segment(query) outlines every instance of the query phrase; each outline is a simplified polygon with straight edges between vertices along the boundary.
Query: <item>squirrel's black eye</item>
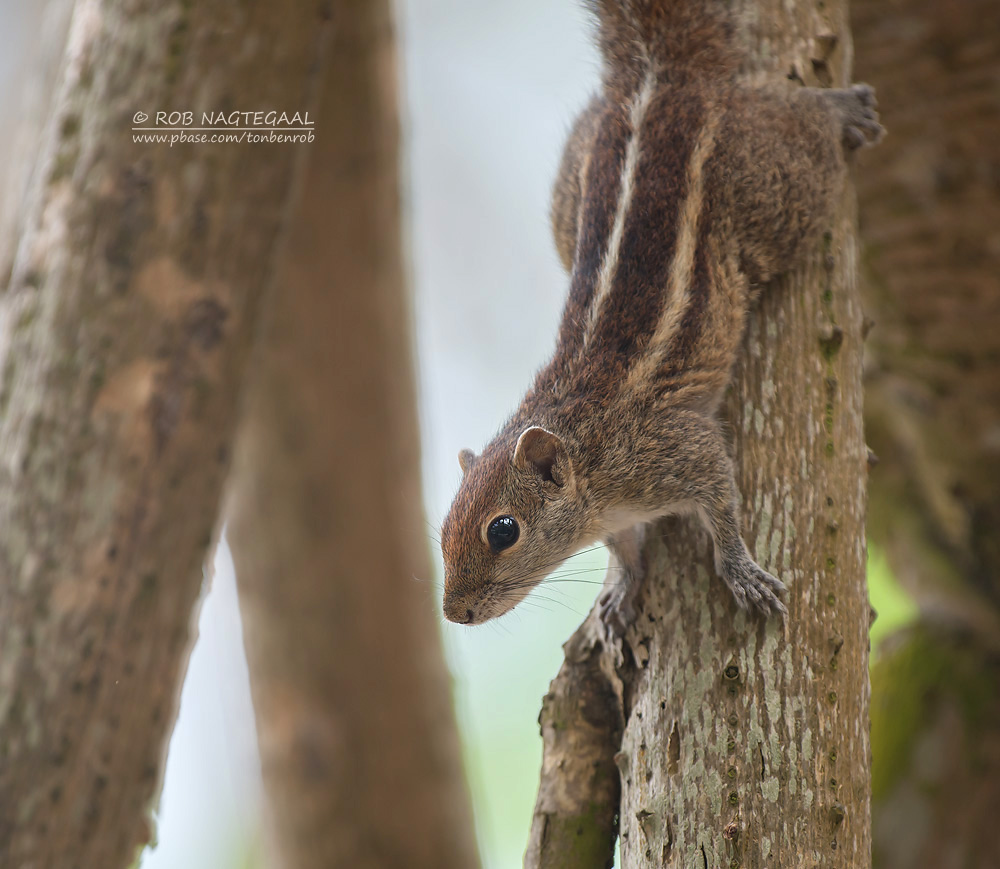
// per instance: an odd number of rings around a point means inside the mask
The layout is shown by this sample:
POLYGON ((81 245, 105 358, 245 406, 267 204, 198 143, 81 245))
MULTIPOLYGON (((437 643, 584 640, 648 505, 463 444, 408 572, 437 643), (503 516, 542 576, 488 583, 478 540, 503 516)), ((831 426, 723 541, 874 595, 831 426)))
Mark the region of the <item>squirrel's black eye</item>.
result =
POLYGON ((487 541, 495 554, 512 546, 518 540, 520 531, 518 523, 512 516, 506 515, 495 518, 488 526, 486 535, 487 541))

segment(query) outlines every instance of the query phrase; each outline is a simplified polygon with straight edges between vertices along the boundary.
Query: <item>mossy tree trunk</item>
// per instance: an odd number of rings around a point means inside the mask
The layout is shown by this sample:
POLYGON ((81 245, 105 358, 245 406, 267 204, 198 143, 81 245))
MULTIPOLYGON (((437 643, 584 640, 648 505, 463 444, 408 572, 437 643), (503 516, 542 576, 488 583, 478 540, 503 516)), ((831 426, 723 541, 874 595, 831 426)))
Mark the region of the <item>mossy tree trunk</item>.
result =
POLYGON ((311 3, 168 2, 80 0, 75 9, 61 79, 12 265, 0 299, 0 866, 112 869, 127 865, 150 836, 149 820, 191 637, 192 612, 201 590, 203 560, 210 547, 236 419, 237 398, 262 295, 272 271, 299 148, 205 145, 184 147, 133 143, 134 113, 167 110, 215 111, 221 106, 308 109, 325 38, 318 6, 311 3))
POLYGON ((410 341, 411 325, 401 254, 397 89, 394 36, 390 0, 353 0, 337 5, 329 68, 324 79, 317 140, 310 152, 301 198, 291 222, 287 257, 269 310, 236 458, 228 535, 234 552, 261 756, 279 865, 300 868, 473 869, 478 863, 448 680, 441 647, 420 489, 418 428, 410 341))
MULTIPOLYGON (((861 361, 863 318, 857 284, 858 256, 853 192, 847 180, 824 238, 818 239, 804 267, 765 288, 752 318, 726 409, 734 437, 745 538, 760 563, 788 584, 788 619, 763 621, 740 612, 712 566, 710 542, 696 522, 677 519, 661 523, 645 551, 651 569, 637 622, 620 650, 603 650, 600 666, 616 696, 625 731, 618 745, 616 715, 597 716, 588 704, 557 702, 568 669, 592 667, 589 649, 600 650, 593 614, 568 644, 566 664, 541 715, 545 750, 542 781, 526 866, 561 866, 558 849, 546 849, 547 838, 568 828, 584 839, 618 814, 624 867, 864 867, 870 860, 868 677, 869 608, 865 578, 866 451, 862 430, 861 361), (621 803, 608 805, 601 774, 611 760, 619 767, 621 803), (606 719, 604 737, 574 743, 563 729, 598 726, 606 719), (594 798, 566 792, 566 783, 583 781, 594 798)), ((750 56, 745 74, 825 86, 849 84, 852 52, 844 2, 788 4, 774 0, 743 0, 732 4, 733 20, 750 56)), ((574 867, 606 867, 613 841, 606 832, 574 867)))
POLYGON ((924 0, 870 0, 857 6, 859 71, 877 87, 890 135, 859 175, 859 194, 866 241, 865 304, 875 322, 868 348, 865 416, 871 443, 882 461, 873 476, 870 536, 886 551, 892 570, 919 603, 919 623, 887 641, 873 672, 872 712, 874 851, 876 867, 995 867, 998 853, 992 832, 996 805, 1000 802, 1000 349, 1000 33, 992 0, 961 0, 945 4, 924 0))

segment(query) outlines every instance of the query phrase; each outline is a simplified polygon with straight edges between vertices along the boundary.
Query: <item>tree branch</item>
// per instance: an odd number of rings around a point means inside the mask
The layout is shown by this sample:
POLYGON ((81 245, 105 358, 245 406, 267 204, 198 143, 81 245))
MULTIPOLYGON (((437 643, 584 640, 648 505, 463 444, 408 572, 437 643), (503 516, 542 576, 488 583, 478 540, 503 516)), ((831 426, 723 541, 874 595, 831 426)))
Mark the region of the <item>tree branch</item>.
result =
POLYGON ((478 862, 447 673, 438 632, 420 488, 419 440, 408 305, 401 248, 396 53, 389 0, 354 0, 337 5, 336 28, 302 195, 290 227, 287 257, 264 333, 237 453, 229 535, 233 548, 265 784, 273 817, 280 864, 302 869, 349 866, 353 869, 472 869, 478 862))
POLYGON ((260 301, 273 268, 295 164, 302 148, 207 145, 171 146, 132 139, 136 113, 183 109, 199 114, 235 100, 244 107, 275 106, 306 110, 321 54, 314 3, 254 4, 81 0, 76 5, 57 103, 47 135, 9 283, 0 301, 0 866, 111 868, 127 865, 150 837, 149 812, 158 791, 165 748, 189 647, 193 609, 201 591, 203 560, 210 546, 236 418, 236 406, 260 301))

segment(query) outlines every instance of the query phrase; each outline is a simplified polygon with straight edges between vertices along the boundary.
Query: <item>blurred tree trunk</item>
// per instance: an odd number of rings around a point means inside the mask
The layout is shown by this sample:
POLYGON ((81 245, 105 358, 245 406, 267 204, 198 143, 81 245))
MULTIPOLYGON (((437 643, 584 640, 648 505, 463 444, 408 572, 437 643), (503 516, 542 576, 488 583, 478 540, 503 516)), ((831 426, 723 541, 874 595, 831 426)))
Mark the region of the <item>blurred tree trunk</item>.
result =
POLYGON ((178 109, 199 112, 231 106, 307 109, 323 43, 315 4, 253 4, 80 0, 76 6, 58 89, 10 273, 0 292, 0 859, 4 869, 110 869, 127 865, 150 837, 148 816, 156 796, 191 635, 192 611, 201 590, 203 559, 210 546, 236 415, 237 394, 254 331, 258 304, 272 269, 299 147, 183 146, 133 143, 134 113, 178 109))
MULTIPOLYGON (((636 625, 627 634, 619 661, 606 649, 599 662, 618 698, 620 717, 609 713, 596 690, 569 703, 564 689, 574 671, 595 670, 593 655, 600 648, 592 616, 567 645, 567 659, 541 714, 544 749, 542 781, 526 866, 605 867, 614 841, 606 832, 618 812, 624 867, 863 867, 870 862, 868 683, 869 608, 865 580, 866 451, 862 431, 861 363, 862 313, 858 294, 854 196, 848 181, 825 239, 818 240, 807 265, 765 289, 749 328, 727 409, 735 443, 745 538, 760 562, 788 584, 788 623, 745 616, 714 572, 708 537, 693 521, 665 521, 645 551, 651 571, 636 625), (609 805, 605 771, 613 760, 621 774, 621 801, 609 805), (563 841, 593 839, 593 845, 567 863, 563 841), (625 722, 620 745, 614 732, 625 722)), ((741 0, 733 5, 734 21, 752 57, 746 73, 842 87, 850 81, 851 45, 844 2, 790 5, 776 0, 741 0)))
POLYGON ((264 776, 278 851, 277 864, 301 869, 396 867, 408 869, 470 869, 478 864, 446 669, 442 658, 420 490, 418 428, 411 355, 411 327, 401 252, 396 51, 389 0, 354 0, 337 5, 336 33, 324 85, 317 141, 310 151, 303 195, 291 224, 288 251, 274 305, 270 310, 237 454, 229 530, 237 571, 264 776))
POLYGON ((877 867, 994 867, 999 859, 992 831, 994 808, 1000 798, 1000 386, 1000 38, 994 0, 965 0, 944 4, 926 0, 866 0, 855 11, 861 76, 876 85, 890 135, 858 177, 865 242, 865 305, 876 324, 868 347, 866 417, 870 442, 882 461, 873 479, 870 535, 886 549, 892 569, 921 606, 920 623, 887 642, 873 673, 874 856, 877 867))

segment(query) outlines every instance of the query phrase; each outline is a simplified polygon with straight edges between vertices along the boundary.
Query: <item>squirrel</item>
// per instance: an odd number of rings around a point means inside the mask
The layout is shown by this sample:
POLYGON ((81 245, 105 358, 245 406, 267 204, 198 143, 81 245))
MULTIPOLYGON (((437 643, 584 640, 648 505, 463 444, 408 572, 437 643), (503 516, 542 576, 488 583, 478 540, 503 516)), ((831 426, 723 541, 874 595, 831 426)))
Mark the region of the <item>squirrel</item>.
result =
POLYGON ((440 531, 445 570, 444 614, 452 623, 478 624, 506 613, 576 550, 604 541, 623 576, 601 596, 604 624, 621 632, 635 616, 634 599, 644 572, 642 549, 646 524, 667 514, 689 512, 699 516, 713 538, 715 568, 740 605, 767 614, 785 611, 782 582, 755 563, 739 532, 737 490, 726 441, 717 414, 742 338, 754 287, 793 267, 829 217, 834 194, 846 171, 846 154, 881 137, 873 89, 860 83, 847 89, 745 84, 737 79, 741 59, 722 0, 593 0, 603 61, 602 88, 576 120, 565 148, 552 201, 552 224, 558 253, 571 278, 554 354, 538 375, 515 413, 479 455, 461 450, 461 485, 440 531))

